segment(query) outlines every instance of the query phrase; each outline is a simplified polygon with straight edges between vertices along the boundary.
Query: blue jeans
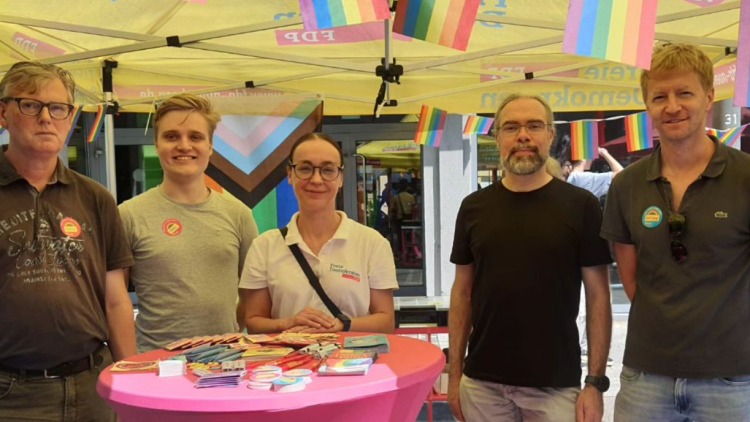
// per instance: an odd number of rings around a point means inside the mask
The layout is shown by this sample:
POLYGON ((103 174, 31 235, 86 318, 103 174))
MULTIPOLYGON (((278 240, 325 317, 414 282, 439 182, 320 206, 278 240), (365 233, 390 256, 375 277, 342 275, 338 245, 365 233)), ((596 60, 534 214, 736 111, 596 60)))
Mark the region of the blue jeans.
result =
POLYGON ((675 378, 647 373, 624 367, 621 376, 621 388, 616 398, 614 422, 750 422, 750 375, 730 378, 698 379, 675 378))

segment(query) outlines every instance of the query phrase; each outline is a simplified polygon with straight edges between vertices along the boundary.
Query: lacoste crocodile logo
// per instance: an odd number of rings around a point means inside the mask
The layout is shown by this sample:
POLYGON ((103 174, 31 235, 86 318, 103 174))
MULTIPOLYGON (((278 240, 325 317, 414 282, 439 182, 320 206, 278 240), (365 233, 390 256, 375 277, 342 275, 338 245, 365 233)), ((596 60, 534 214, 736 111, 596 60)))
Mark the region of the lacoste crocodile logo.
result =
POLYGON ((728 218, 728 213, 722 211, 718 211, 714 214, 715 218, 725 219, 728 218))

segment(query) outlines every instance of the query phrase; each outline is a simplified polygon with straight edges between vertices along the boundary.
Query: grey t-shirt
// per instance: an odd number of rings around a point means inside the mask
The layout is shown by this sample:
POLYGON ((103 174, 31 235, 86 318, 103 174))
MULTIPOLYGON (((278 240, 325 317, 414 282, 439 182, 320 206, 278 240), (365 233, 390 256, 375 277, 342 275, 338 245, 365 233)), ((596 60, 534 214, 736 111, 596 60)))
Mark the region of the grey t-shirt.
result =
POLYGON ((687 247, 688 255, 686 262, 679 264, 672 259, 668 223, 671 199, 671 185, 661 174, 659 147, 650 155, 622 171, 614 180, 608 196, 601 236, 615 242, 635 245, 637 251, 636 292, 630 313, 624 364, 638 370, 679 378, 715 378, 750 374, 750 211, 750 156, 715 141, 716 151, 705 171, 686 191, 678 211, 686 220, 685 230, 676 238, 687 247))
POLYGON ((181 338, 203 335, 213 335, 237 331, 236 312, 239 276, 252 240, 259 234, 250 209, 237 199, 212 191, 208 200, 197 204, 182 204, 169 199, 158 186, 120 205, 120 210, 127 237, 136 262, 129 273, 139 299, 139 312, 136 323, 139 352, 149 351, 181 338))
POLYGON ((598 198, 606 194, 607 193, 613 178, 613 173, 611 172, 600 173, 584 172, 573 172, 568 177, 567 182, 573 185, 587 190, 593 194, 598 198))

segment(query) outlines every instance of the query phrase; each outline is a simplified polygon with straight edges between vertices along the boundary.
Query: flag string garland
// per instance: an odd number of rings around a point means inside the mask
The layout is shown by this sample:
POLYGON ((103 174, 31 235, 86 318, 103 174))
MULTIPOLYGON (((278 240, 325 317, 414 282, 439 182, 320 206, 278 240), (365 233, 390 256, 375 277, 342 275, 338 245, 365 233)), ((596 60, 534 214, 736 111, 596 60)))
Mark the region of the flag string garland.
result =
POLYGON ((107 107, 106 104, 98 104, 97 107, 97 113, 94 120, 91 130, 87 137, 86 143, 93 143, 98 137, 103 125, 107 107))

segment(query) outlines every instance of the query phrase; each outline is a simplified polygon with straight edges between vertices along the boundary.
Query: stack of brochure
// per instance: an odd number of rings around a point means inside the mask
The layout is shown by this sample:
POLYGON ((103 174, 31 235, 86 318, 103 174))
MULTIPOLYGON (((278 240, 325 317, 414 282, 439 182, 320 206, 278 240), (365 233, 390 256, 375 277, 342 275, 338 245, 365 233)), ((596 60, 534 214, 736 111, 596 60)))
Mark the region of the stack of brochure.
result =
POLYGON ((209 371, 199 371, 197 370, 192 372, 199 377, 197 382, 194 388, 208 388, 231 387, 238 387, 246 373, 246 371, 223 372, 219 373, 212 373, 209 371))
POLYGON ((318 374, 322 376, 333 375, 363 375, 367 374, 371 366, 377 358, 377 353, 370 350, 361 351, 357 350, 340 349, 335 352, 319 367, 318 374))
POLYGON ((389 353, 390 349, 389 341, 385 335, 367 335, 369 336, 349 337, 345 338, 344 348, 352 350, 371 350, 377 352, 378 354, 389 353))

